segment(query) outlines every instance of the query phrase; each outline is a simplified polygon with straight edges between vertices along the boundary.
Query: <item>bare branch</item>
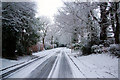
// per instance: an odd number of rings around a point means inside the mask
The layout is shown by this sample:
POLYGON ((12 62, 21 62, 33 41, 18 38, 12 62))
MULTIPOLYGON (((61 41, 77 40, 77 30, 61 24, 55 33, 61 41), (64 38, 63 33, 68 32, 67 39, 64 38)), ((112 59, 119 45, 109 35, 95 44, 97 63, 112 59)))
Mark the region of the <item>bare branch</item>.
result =
POLYGON ((90 9, 90 13, 94 20, 95 20, 100 24, 101 24, 101 20, 100 22, 93 14, 91 10, 90 9))

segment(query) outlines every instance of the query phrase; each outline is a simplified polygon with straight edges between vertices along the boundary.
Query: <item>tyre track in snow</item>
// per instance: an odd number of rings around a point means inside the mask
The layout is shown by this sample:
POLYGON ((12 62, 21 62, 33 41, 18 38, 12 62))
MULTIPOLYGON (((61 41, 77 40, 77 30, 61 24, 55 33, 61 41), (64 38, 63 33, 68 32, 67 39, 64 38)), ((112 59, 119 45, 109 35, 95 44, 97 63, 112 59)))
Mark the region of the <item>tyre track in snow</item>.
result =
MULTIPOLYGON (((51 70, 50 75, 49 73, 48 78, 52 78, 55 72, 57 66, 59 62, 58 62, 60 58, 59 55, 61 54, 58 54, 56 59, 51 70)), ((59 51, 58 53, 60 53, 59 51)))
MULTIPOLYGON (((43 61, 46 61, 49 60, 50 58, 53 57, 53 55, 56 55, 56 52, 53 54, 51 56, 47 55, 38 58, 29 62, 28 62, 14 69, 11 70, 1 75, 0 76, 2 76, 1 79, 6 79, 9 78, 9 77, 12 78, 13 75, 15 77, 15 75, 18 73, 19 74, 20 72, 24 70, 24 67, 26 69, 28 65, 31 66, 33 62, 39 61, 39 60, 43 60, 42 63, 45 63, 43 61), (47 58, 48 56, 49 58, 47 58), (16 74, 13 73, 16 73, 16 74), (42 59, 42 58, 44 58, 42 59), (46 58, 47 58, 47 59, 46 58), (44 59, 44 60, 43 60, 44 59), (23 69, 23 70, 22 69, 23 69)), ((25 75, 23 74, 23 75, 25 75)), ((37 62, 38 63, 38 62, 37 62)), ((38 65, 39 66, 39 65, 38 65)))
POLYGON ((55 61, 57 57, 58 56, 53 56, 51 57, 38 66, 35 70, 32 71, 28 77, 31 78, 47 78, 52 68, 55 61))
POLYGON ((55 69, 56 65, 58 61, 58 54, 61 52, 59 51, 58 51, 54 54, 56 55, 53 55, 41 64, 34 70, 31 72, 29 76, 26 77, 33 78, 48 78, 48 76, 50 76, 51 71, 54 67, 54 70, 51 72, 53 73, 55 69))
POLYGON ((63 51, 62 54, 59 68, 58 78, 73 78, 73 74, 70 66, 65 56, 65 53, 63 51))

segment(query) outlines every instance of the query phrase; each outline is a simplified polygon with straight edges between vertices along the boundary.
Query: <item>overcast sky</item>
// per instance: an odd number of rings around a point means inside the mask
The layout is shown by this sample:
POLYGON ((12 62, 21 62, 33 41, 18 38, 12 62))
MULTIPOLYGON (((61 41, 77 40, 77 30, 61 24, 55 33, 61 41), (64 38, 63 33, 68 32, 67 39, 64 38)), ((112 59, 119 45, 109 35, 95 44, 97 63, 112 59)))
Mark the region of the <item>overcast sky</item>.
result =
POLYGON ((39 16, 40 15, 41 17, 41 15, 51 17, 57 12, 57 8, 61 7, 63 4, 62 0, 37 0, 37 8, 38 6, 37 10, 38 14, 36 15, 39 16))

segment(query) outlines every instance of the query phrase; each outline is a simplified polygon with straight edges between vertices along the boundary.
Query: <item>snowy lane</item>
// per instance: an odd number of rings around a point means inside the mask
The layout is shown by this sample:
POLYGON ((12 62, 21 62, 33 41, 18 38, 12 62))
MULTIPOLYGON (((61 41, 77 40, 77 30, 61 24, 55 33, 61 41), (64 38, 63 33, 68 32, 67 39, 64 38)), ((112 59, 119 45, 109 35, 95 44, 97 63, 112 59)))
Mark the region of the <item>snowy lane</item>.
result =
POLYGON ((65 54, 66 53, 62 52, 61 61, 60 62, 59 71, 58 78, 73 78, 73 76, 71 68, 65 56, 65 54))
MULTIPOLYGON (((109 56, 105 55, 106 54, 100 55, 94 54, 90 56, 88 56, 74 57, 73 53, 71 53, 71 50, 66 48, 58 48, 56 49, 48 50, 46 54, 41 54, 46 56, 38 60, 34 61, 34 63, 32 63, 16 71, 8 76, 6 77, 9 78, 117 78, 117 69, 116 65, 117 63, 117 59, 114 59, 109 56), (99 63, 98 58, 104 58, 99 60, 102 60, 102 63, 106 60, 106 61, 110 61, 115 63, 107 63, 109 65, 106 65, 106 63, 102 64, 96 65, 99 63), (115 68, 115 69, 112 68, 116 67, 115 68), (89 60, 86 60, 87 59, 89 60)), ((42 56, 39 53, 38 54, 38 55, 42 56)), ((35 54, 37 55, 37 53, 35 54)))

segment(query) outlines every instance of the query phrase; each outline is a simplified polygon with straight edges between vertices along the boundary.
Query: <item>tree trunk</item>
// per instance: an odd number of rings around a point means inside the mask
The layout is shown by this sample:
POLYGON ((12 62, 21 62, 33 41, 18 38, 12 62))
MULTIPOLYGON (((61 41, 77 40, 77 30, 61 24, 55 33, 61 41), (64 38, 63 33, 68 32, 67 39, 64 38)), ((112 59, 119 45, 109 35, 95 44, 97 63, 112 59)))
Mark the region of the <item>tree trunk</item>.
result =
POLYGON ((108 28, 104 27, 101 27, 100 38, 100 40, 107 40, 107 33, 106 29, 108 28))
POLYGON ((114 23, 115 25, 115 20, 113 14, 114 13, 109 14, 111 15, 111 23, 113 31, 114 33, 115 31, 115 27, 114 23))
POLYGON ((106 30, 108 26, 106 25, 107 21, 107 17, 106 13, 107 3, 105 2, 100 5, 101 15, 101 22, 100 26, 101 28, 100 39, 102 40, 106 40, 107 38, 107 31, 106 30))
POLYGON ((43 49, 45 49, 45 43, 44 42, 45 38, 43 36, 43 49))
POLYGON ((119 25, 119 18, 117 12, 118 7, 119 9, 119 4, 117 3, 115 3, 116 13, 115 13, 116 25, 116 29, 114 37, 115 37, 115 43, 118 44, 119 44, 119 28, 120 30, 119 25))

